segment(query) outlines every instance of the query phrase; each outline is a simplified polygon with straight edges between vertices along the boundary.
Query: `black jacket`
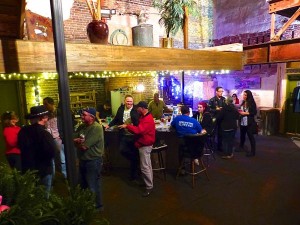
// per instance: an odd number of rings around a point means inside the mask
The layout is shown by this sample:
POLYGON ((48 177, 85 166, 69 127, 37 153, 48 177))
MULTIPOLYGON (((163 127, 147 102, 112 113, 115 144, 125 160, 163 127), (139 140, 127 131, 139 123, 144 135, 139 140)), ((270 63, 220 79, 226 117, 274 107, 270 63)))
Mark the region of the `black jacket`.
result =
POLYGON ((239 118, 239 113, 235 106, 232 104, 225 104, 218 115, 217 120, 219 120, 221 125, 221 129, 224 131, 232 130, 236 130, 237 128, 237 121, 239 118))
MULTIPOLYGON (((116 115, 113 120, 109 123, 109 127, 111 127, 115 125, 120 125, 124 124, 123 121, 123 116, 125 108, 125 106, 123 103, 118 109, 116 115)), ((139 114, 136 109, 134 105, 133 108, 130 112, 131 121, 134 126, 137 126, 139 122, 139 114)), ((125 131, 125 129, 121 129, 120 131, 121 133, 125 131)))
POLYGON ((225 97, 221 96, 220 100, 217 96, 215 96, 209 100, 208 105, 210 109, 210 113, 215 117, 216 117, 219 111, 215 109, 218 107, 216 106, 220 107, 224 107, 226 105, 225 102, 225 97))
MULTIPOLYGON (((201 127, 206 130, 209 135, 211 133, 213 128, 212 117, 210 113, 211 112, 204 112, 203 117, 201 122, 200 120, 201 127)), ((198 112, 197 112, 193 115, 193 119, 194 117, 199 123, 199 117, 200 113, 198 112)))
MULTIPOLYGON (((249 104, 248 109, 249 115, 246 116, 247 117, 247 120, 249 129, 253 131, 253 133, 256 133, 257 132, 256 128, 257 130, 257 125, 255 119, 255 117, 257 113, 257 108, 255 102, 251 103, 253 104, 249 103, 247 104, 249 104)), ((245 105, 245 101, 244 100, 241 106, 244 106, 245 105)), ((245 116, 241 116, 240 119, 241 119, 245 116)))
POLYGON ((52 173, 52 161, 54 158, 56 149, 57 149, 56 145, 52 136, 45 128, 45 127, 39 124, 35 124, 31 125, 22 127, 18 135, 18 145, 20 149, 21 153, 22 171, 24 173, 28 170, 37 170, 40 177, 41 178, 52 173))

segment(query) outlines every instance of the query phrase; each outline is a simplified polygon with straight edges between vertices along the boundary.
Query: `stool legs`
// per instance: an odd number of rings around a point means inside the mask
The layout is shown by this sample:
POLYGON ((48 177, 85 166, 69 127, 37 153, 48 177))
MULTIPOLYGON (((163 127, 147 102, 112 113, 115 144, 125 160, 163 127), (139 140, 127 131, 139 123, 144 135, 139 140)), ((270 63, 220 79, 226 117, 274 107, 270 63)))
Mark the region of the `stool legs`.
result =
POLYGON ((165 149, 161 149, 157 150, 154 150, 153 152, 153 149, 151 154, 157 154, 158 162, 158 168, 154 168, 151 170, 156 171, 163 172, 165 182, 166 180, 166 169, 164 159, 162 153, 165 149))
POLYGON ((192 181, 192 188, 194 188, 195 184, 195 176, 199 175, 200 173, 204 172, 208 180, 210 180, 209 176, 208 175, 207 170, 203 162, 202 158, 200 158, 198 159, 199 163, 199 169, 197 169, 198 165, 197 166, 194 159, 189 159, 189 162, 187 163, 185 163, 185 159, 186 161, 185 157, 181 162, 179 167, 177 171, 176 178, 176 180, 181 171, 185 166, 185 165, 189 164, 190 166, 190 172, 186 172, 190 175, 191 175, 192 181))

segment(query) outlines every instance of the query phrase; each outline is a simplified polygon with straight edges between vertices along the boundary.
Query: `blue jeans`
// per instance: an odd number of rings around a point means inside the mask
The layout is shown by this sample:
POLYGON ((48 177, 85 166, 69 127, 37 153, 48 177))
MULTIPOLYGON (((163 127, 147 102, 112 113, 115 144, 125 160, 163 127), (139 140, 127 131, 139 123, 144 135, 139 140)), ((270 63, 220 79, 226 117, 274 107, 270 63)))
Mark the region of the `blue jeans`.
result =
POLYGON ((46 198, 48 199, 49 197, 52 185, 52 183, 53 175, 51 174, 49 174, 47 175, 42 178, 41 179, 40 181, 43 186, 44 184, 46 191, 46 198))
POLYGON ((222 131, 222 141, 224 154, 228 156, 232 154, 233 154, 234 139, 235 137, 236 130, 232 130, 228 131, 222 131))
POLYGON ((64 144, 61 145, 60 153, 61 169, 62 175, 63 173, 64 178, 67 178, 67 174, 66 165, 65 157, 64 144))
POLYGON ((103 206, 102 197, 101 173, 101 172, 103 161, 101 157, 100 158, 93 160, 80 160, 79 167, 79 172, 80 184, 83 189, 88 189, 95 193, 96 201, 96 208, 99 208, 103 206))

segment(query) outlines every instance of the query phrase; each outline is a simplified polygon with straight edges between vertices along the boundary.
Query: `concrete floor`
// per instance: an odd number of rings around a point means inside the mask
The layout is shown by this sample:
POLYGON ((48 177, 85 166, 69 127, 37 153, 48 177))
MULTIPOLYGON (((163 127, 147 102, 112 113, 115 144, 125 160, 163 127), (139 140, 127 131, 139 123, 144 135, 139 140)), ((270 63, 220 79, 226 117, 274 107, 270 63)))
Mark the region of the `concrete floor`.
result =
POLYGON ((235 153, 233 159, 225 160, 216 155, 216 160, 212 162, 208 170, 210 181, 208 181, 203 173, 197 180, 196 187, 192 190, 190 176, 185 176, 175 179, 176 170, 168 170, 166 182, 156 173, 154 180, 154 192, 147 198, 141 198, 142 188, 129 182, 127 178, 128 170, 114 167, 109 174, 103 177, 103 187, 105 211, 96 215, 96 218, 104 218, 108 220, 110 225, 239 225, 295 225, 300 224, 300 149, 289 138, 273 136, 257 136, 257 155, 252 158, 245 157, 245 153, 235 153))

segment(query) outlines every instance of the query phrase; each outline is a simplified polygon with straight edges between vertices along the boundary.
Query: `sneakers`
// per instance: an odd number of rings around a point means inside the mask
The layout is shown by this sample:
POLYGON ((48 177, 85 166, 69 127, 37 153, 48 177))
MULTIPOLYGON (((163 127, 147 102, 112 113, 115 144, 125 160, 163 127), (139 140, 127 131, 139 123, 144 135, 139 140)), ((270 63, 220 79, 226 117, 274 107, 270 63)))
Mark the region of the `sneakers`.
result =
POLYGON ((147 197, 151 194, 152 190, 153 189, 146 189, 142 195, 142 197, 147 197))
POLYGON ((233 154, 230 155, 222 156, 222 159, 229 159, 233 158, 233 154))

